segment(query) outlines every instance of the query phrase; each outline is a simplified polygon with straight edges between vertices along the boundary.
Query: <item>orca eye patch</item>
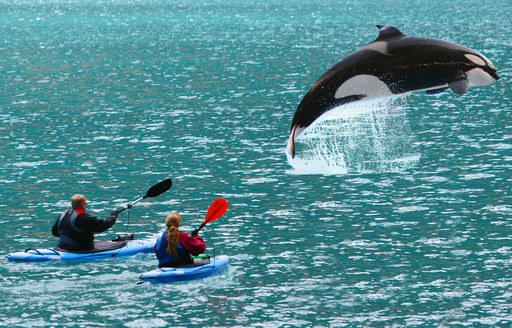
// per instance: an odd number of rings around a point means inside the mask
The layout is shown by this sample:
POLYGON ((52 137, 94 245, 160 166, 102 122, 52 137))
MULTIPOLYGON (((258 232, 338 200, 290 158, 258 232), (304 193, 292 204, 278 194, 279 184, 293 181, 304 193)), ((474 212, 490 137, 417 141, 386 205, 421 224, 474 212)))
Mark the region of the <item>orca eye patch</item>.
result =
POLYGON ((479 57, 475 55, 471 54, 465 54, 465 57, 477 65, 482 66, 487 66, 487 65, 486 61, 479 57))

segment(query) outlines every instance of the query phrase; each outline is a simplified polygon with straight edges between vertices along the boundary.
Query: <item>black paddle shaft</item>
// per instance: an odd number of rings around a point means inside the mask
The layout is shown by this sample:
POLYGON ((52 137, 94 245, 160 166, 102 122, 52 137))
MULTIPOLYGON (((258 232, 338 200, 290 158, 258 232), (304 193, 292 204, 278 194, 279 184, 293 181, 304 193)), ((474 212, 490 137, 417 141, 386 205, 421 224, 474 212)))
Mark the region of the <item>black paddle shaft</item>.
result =
POLYGON ((172 180, 168 178, 156 184, 149 188, 145 196, 141 197, 130 203, 124 207, 120 210, 118 210, 118 214, 124 211, 125 209, 129 208, 140 201, 146 198, 149 198, 158 196, 167 191, 171 188, 172 184, 172 180))

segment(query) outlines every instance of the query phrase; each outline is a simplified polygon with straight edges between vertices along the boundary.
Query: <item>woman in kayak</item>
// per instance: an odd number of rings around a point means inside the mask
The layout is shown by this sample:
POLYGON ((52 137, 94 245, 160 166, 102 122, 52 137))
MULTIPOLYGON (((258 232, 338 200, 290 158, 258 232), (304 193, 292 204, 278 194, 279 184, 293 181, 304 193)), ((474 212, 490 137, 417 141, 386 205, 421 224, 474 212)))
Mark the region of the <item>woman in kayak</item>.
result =
POLYGON ((62 249, 69 250, 89 250, 94 249, 94 238, 93 233, 98 233, 106 231, 114 225, 118 214, 117 210, 112 211, 107 219, 100 219, 93 215, 86 213, 86 199, 84 195, 77 194, 72 196, 71 201, 71 208, 62 213, 55 222, 52 227, 52 234, 60 239, 57 246, 62 249))
POLYGON ((156 255, 159 261, 159 267, 174 267, 185 266, 193 263, 191 256, 191 254, 195 256, 204 253, 206 246, 202 238, 198 234, 197 229, 193 231, 191 236, 185 232, 178 231, 179 229, 181 218, 177 212, 172 212, 167 216, 165 221, 167 228, 158 239, 154 247, 156 255))

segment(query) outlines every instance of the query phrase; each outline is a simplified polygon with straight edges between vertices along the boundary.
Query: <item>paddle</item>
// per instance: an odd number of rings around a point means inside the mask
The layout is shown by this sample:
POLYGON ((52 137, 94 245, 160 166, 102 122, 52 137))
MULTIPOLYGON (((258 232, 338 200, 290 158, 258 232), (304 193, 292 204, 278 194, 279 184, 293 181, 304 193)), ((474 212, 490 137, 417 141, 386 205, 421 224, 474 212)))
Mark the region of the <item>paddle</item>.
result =
POLYGON ((122 212, 126 209, 131 207, 135 204, 144 199, 158 196, 167 191, 171 188, 172 184, 172 180, 169 178, 166 179, 154 185, 148 189, 146 195, 137 199, 131 203, 127 204, 126 206, 119 210, 118 209, 118 213, 122 212))
POLYGON ((211 204, 207 211, 205 219, 197 230, 193 230, 198 232, 208 223, 214 221, 221 217, 227 210, 228 208, 228 204, 226 200, 222 198, 216 198, 211 204))

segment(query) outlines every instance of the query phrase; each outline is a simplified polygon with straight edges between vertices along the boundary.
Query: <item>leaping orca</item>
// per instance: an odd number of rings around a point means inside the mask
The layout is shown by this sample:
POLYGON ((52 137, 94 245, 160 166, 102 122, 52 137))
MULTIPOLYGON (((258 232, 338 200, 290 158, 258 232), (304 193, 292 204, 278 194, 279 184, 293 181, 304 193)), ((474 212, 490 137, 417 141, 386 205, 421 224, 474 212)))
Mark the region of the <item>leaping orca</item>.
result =
POLYGON ((408 93, 413 91, 424 90, 429 94, 437 93, 449 89, 458 94, 465 94, 470 86, 482 86, 490 84, 499 79, 496 69, 488 59, 477 51, 449 42, 441 40, 406 36, 397 27, 378 25, 379 34, 376 39, 338 62, 317 80, 299 104, 293 118, 290 130, 290 135, 286 150, 293 158, 295 154, 294 140, 298 136, 321 115, 334 108, 346 103, 408 93))

